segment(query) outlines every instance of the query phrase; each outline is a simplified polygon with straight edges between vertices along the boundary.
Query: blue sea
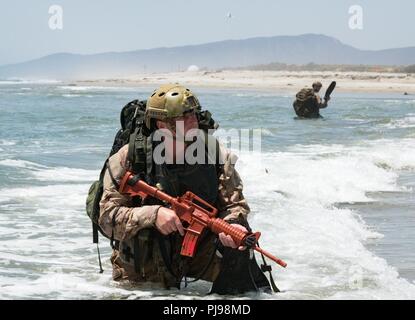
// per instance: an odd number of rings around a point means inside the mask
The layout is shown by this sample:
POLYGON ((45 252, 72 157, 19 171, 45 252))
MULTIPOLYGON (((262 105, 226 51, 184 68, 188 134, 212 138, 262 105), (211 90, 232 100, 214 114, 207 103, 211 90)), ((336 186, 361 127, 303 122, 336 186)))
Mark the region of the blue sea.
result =
MULTIPOLYGON (((261 246, 289 263, 286 269, 274 265, 273 275, 282 292, 276 295, 250 294, 241 297, 259 299, 415 299, 415 96, 395 94, 342 94, 334 92, 329 107, 322 112, 324 119, 297 120, 292 109, 293 95, 251 90, 190 88, 195 92, 204 108, 210 110, 222 129, 261 129, 261 148, 240 154, 236 167, 244 182, 244 193, 251 208, 250 221, 254 229, 262 232, 261 246)), ((120 127, 119 110, 130 100, 147 98, 153 88, 82 86, 56 82, 0 81, 0 299, 205 299, 210 287, 208 283, 200 281, 180 290, 165 291, 121 286, 111 280, 110 250, 108 241, 102 237, 100 244, 104 273, 99 273, 96 248, 92 243, 91 224, 85 213, 85 199, 90 184, 98 177, 99 171, 111 148, 114 135, 120 127)), ((208 295, 208 299, 222 298, 208 295)))

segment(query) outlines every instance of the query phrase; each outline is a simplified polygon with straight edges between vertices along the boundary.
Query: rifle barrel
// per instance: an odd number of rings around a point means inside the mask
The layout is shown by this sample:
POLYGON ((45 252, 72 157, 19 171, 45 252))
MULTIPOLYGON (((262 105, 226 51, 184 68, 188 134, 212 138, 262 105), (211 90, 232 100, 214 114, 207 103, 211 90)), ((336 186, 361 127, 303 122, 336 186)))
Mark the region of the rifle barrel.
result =
POLYGON ((287 265, 287 263, 280 259, 274 256, 268 252, 257 246, 255 246, 254 249, 255 250, 259 252, 275 262, 281 266, 285 268, 287 265))

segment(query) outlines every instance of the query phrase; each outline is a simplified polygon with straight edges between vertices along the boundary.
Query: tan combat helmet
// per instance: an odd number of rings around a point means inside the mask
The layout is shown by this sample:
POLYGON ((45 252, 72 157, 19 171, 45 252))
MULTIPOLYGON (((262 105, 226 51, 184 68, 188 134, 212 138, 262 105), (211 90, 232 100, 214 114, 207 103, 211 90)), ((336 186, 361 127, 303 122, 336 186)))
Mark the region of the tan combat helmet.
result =
POLYGON ((147 101, 145 116, 146 125, 149 129, 151 119, 156 119, 164 121, 165 119, 170 118, 178 117, 189 111, 195 110, 201 108, 198 100, 190 90, 178 84, 166 84, 155 90, 147 101))

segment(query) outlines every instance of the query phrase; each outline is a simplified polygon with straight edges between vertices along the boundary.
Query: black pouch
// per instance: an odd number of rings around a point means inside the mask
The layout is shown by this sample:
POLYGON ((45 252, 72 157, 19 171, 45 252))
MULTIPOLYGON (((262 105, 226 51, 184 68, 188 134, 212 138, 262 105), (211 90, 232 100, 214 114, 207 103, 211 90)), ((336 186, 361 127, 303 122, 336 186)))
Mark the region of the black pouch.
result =
POLYGON ((242 294, 248 292, 262 291, 271 293, 272 290, 267 278, 261 270, 257 263, 254 255, 251 256, 250 250, 246 250, 242 251, 230 248, 224 248, 223 252, 222 265, 221 271, 216 279, 213 283, 210 294, 214 293, 222 295, 229 294, 229 295, 242 294))

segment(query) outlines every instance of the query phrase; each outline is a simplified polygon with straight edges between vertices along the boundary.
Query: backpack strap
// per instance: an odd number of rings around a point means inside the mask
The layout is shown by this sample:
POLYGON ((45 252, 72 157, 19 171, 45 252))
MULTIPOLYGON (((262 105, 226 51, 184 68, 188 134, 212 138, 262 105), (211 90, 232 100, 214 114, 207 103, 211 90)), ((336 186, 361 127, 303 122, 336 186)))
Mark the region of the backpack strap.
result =
MULTIPOLYGON (((99 178, 99 189, 102 190, 103 185, 103 181, 105 173, 106 170, 108 166, 108 162, 109 158, 107 158, 101 170, 99 178)), ((92 222, 92 229, 93 243, 94 243, 98 244, 99 240, 98 231, 99 231, 99 227, 93 220, 92 222)), ((94 205, 94 211, 100 212, 99 211, 99 201, 101 200, 102 192, 100 197, 99 194, 95 197, 93 207, 94 205)))
POLYGON ((280 291, 276 285, 271 272, 272 271, 272 267, 269 265, 267 263, 263 254, 261 253, 263 264, 261 264, 261 270, 263 273, 268 272, 269 274, 269 282, 274 293, 276 293, 280 292, 280 291))
POLYGON ((153 150, 152 133, 150 136, 146 137, 144 145, 145 147, 143 151, 145 154, 146 164, 145 162, 146 174, 150 177, 153 171, 153 150))
POLYGON ((144 127, 141 123, 137 125, 137 119, 140 112, 140 106, 137 106, 132 120, 132 125, 131 132, 129 139, 128 153, 127 156, 128 164, 131 170, 139 174, 143 173, 146 174, 148 169, 147 167, 148 159, 147 149, 148 149, 148 141, 146 134, 144 134, 144 127))
POLYGON ((219 142, 215 137, 216 147, 216 154, 215 164, 217 177, 219 178, 221 174, 223 171, 224 164, 220 163, 220 146, 219 142))
MULTIPOLYGON (((102 267, 101 257, 99 247, 99 228, 98 224, 97 224, 92 221, 92 231, 93 241, 97 246, 97 252, 98 256, 99 268, 100 269, 99 273, 103 273, 104 271, 102 267)), ((108 162, 109 158, 107 158, 101 170, 100 175, 99 182, 101 186, 102 187, 104 175, 105 175, 105 171, 108 166, 108 162)), ((94 207, 99 206, 98 197, 96 197, 95 200, 94 207)), ((98 210, 100 209, 95 209, 98 210)))
POLYGON ((119 187, 119 183, 116 180, 109 165, 108 160, 106 163, 106 167, 108 171, 109 175, 111 179, 111 180, 116 188, 118 190, 120 186, 119 187))
POLYGON ((215 166, 218 179, 223 170, 223 164, 220 163, 220 144, 217 138, 212 135, 208 135, 210 134, 205 130, 203 130, 204 135, 205 149, 209 160, 210 153, 209 153, 211 145, 209 145, 209 137, 213 138, 215 141, 215 166))
POLYGON ((135 147, 135 141, 139 132, 140 128, 139 126, 136 126, 137 115, 139 110, 138 106, 137 106, 134 113, 131 124, 131 133, 129 137, 129 144, 127 158, 128 161, 130 166, 132 166, 134 162, 135 158, 134 145, 135 147))
POLYGON ((129 141, 128 151, 127 158, 129 166, 131 166, 134 164, 135 160, 135 141, 137 137, 139 128, 137 128, 130 134, 129 141))
POLYGON ((130 137, 127 159, 128 159, 128 165, 132 171, 138 174, 146 174, 148 170, 147 169, 148 157, 151 161, 152 157, 152 153, 148 154, 149 149, 148 147, 149 139, 142 132, 141 128, 137 128, 134 132, 130 137))

